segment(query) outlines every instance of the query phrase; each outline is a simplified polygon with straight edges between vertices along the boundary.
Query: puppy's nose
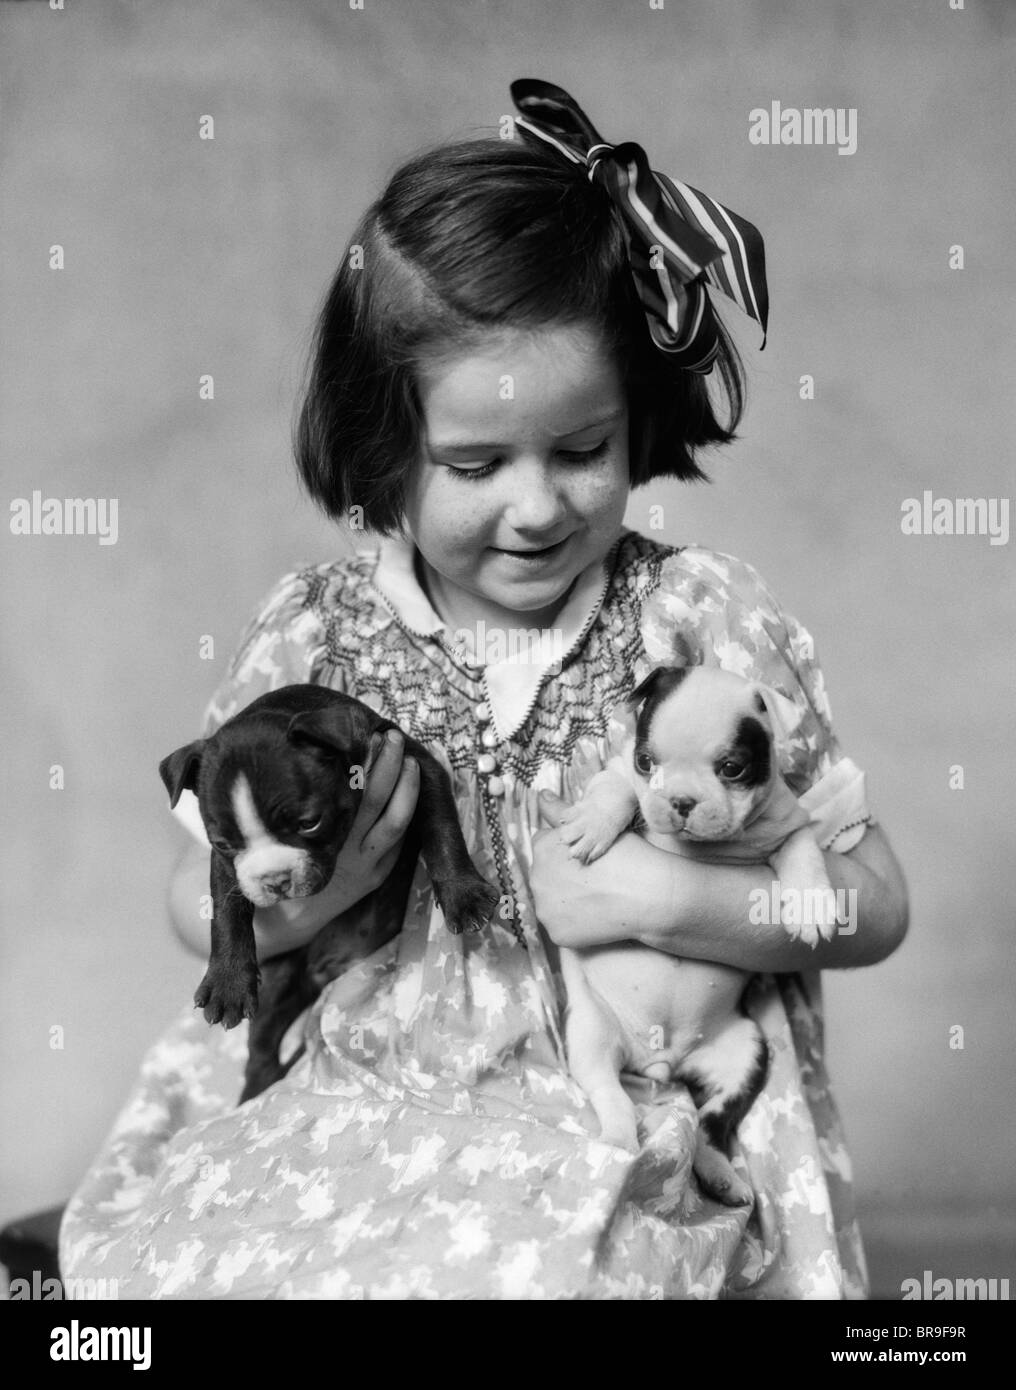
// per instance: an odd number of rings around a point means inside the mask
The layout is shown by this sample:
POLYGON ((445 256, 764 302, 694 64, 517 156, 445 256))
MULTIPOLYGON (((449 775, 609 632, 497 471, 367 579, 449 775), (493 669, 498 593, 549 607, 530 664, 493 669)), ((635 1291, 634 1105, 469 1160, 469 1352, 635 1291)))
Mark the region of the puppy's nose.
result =
POLYGON ((266 890, 283 894, 291 887, 291 873, 285 870, 264 875, 260 880, 261 887, 266 890))
POLYGON ((686 797, 679 797, 675 798, 671 798, 671 805, 681 816, 686 817, 697 803, 694 798, 686 797))

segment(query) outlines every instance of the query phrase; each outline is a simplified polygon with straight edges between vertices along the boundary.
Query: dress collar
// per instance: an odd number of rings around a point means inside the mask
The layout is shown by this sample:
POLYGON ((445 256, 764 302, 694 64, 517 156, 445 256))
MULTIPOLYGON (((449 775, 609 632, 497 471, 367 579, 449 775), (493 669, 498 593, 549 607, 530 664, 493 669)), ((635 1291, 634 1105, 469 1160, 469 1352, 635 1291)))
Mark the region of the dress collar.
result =
POLYGON ((599 612, 608 589, 617 549, 624 534, 621 530, 606 556, 581 570, 553 629, 537 643, 526 642, 524 627, 503 639, 504 656, 483 666, 468 663, 460 647, 454 646, 448 626, 438 615, 417 579, 414 564, 416 547, 411 538, 398 535, 383 538, 369 553, 378 555, 371 582, 381 600, 404 629, 415 636, 439 641, 456 663, 482 682, 494 725, 500 740, 512 737, 527 719, 545 677, 558 671, 585 636, 599 612))

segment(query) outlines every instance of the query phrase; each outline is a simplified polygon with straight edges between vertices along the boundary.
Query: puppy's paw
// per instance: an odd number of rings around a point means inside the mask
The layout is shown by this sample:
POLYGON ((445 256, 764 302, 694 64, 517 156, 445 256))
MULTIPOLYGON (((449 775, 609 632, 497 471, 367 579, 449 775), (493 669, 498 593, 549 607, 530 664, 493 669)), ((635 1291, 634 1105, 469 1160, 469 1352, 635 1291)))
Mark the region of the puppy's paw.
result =
POLYGON ((802 922, 788 922, 784 916, 784 925, 785 929, 792 940, 800 940, 813 948, 817 945, 819 938, 818 928, 814 923, 802 922))
POLYGON ((693 1163, 694 1171, 703 1190, 717 1201, 729 1206, 745 1205, 753 1202, 753 1192, 749 1185, 737 1175, 729 1159, 700 1136, 693 1163))
POLYGON ((634 1105, 621 1088, 616 1078, 605 1078, 602 1074, 594 1078, 587 1078, 586 1094, 595 1112, 599 1127, 599 1142, 634 1153, 639 1150, 637 1113, 634 1105))
POLYGON ((448 929, 454 934, 459 935, 465 931, 478 932, 490 921, 500 902, 500 895, 496 889, 479 875, 434 882, 435 897, 443 911, 448 929))
POLYGON ((611 1130, 602 1132, 598 1141, 606 1145, 621 1149, 630 1154, 637 1154, 639 1150, 639 1144, 636 1134, 631 1134, 626 1131, 615 1131, 611 1130))
POLYGON ((838 915, 838 907, 837 896, 834 890, 830 887, 822 890, 816 897, 817 907, 815 916, 817 929, 823 940, 830 941, 835 937, 842 924, 838 915))
POLYGON ((245 1018, 252 1018, 257 1009, 258 997, 259 972, 256 965, 239 967, 211 964, 194 996, 195 1006, 203 1009, 206 1022, 213 1025, 221 1022, 226 1029, 234 1028, 245 1018))
POLYGON ((812 887, 782 887, 780 904, 781 921, 792 939, 800 939, 814 948, 820 939, 829 941, 836 935, 839 925, 837 914, 837 899, 833 888, 812 887))
POLYGON ((630 1119, 615 1116, 601 1123, 601 1132, 598 1138, 599 1142, 622 1149, 631 1154, 639 1153, 639 1145, 636 1120, 633 1114, 630 1119))
POLYGON ((597 807, 587 800, 569 808, 562 814, 558 829, 562 841, 571 846, 571 856, 587 864, 600 857, 614 842, 624 827, 617 824, 617 818, 597 807))
POLYGON ((696 1170, 701 1185, 706 1193, 725 1205, 729 1206, 748 1205, 754 1200, 751 1188, 733 1172, 730 1177, 704 1176, 696 1170))

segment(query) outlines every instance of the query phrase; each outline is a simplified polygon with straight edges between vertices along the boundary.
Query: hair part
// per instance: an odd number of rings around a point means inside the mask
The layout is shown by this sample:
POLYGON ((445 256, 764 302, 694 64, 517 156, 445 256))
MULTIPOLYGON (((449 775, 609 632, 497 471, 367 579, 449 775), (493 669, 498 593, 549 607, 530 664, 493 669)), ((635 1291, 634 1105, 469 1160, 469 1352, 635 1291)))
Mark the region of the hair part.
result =
POLYGON ((306 492, 333 520, 347 520, 353 506, 361 506, 366 528, 385 535, 402 530, 406 479, 418 460, 424 424, 417 383, 424 359, 461 353, 493 332, 591 324, 618 365, 629 406, 630 486, 639 488, 655 478, 704 479, 694 455, 702 447, 730 442, 744 411, 745 383, 740 356, 721 324, 716 368, 727 409, 725 424, 716 416, 706 377, 678 367, 654 346, 628 264, 624 230, 608 194, 558 154, 517 140, 482 139, 447 144, 404 163, 357 226, 317 318, 293 441, 296 464, 306 492), (352 251, 362 247, 362 268, 356 268, 352 251))

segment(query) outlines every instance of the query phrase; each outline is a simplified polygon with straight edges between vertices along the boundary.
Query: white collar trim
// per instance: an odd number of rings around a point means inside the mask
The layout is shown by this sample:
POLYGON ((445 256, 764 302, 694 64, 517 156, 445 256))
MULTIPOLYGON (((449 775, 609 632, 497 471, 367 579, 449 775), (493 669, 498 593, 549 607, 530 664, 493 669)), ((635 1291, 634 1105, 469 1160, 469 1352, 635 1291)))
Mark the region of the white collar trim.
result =
POLYGON ((537 643, 526 638, 527 629, 520 629, 516 639, 509 633, 504 643, 505 656, 484 666, 471 666, 452 643, 447 625, 437 614, 418 581, 414 567, 415 546, 410 538, 401 536, 382 537, 372 552, 379 556, 372 580, 373 587, 400 625, 413 634, 439 640, 459 664, 481 678, 498 740, 510 738, 527 719, 545 677, 557 671, 588 631, 600 609, 607 590, 614 554, 622 532, 605 558, 591 563, 579 575, 553 629, 545 630, 537 643))

